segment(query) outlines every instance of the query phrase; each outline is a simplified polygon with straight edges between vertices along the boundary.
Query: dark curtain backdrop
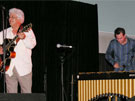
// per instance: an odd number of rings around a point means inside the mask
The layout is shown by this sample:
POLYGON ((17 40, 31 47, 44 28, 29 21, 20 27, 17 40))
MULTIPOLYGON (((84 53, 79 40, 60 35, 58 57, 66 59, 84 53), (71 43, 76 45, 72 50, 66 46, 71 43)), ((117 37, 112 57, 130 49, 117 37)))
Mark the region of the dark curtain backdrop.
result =
MULTIPOLYGON (((97 9, 97 5, 92 5, 79 2, 71 1, 35 1, 22 1, 16 2, 12 1, 8 2, 1 1, 0 4, 5 6, 6 10, 5 9, 6 14, 4 15, 8 14, 8 10, 13 7, 19 8, 23 10, 25 14, 25 21, 24 25, 25 25, 31 22, 33 25, 33 30, 35 34, 37 41, 37 45, 33 50, 32 61, 33 59, 33 93, 43 93, 47 94, 47 97, 48 101, 60 101, 61 97, 61 78, 60 80, 61 73, 60 56, 62 55, 63 51, 65 52, 64 71, 64 79, 65 95, 65 99, 66 101, 70 101, 71 97, 71 78, 72 74, 77 74, 80 72, 94 72, 99 70, 98 66, 98 30, 97 9), (56 48, 57 43, 69 45, 71 45, 75 48, 71 49, 61 50, 56 48)), ((2 21, 0 21, 1 25, 0 27, 2 31, 2 21)), ((77 92, 75 92, 76 94, 75 95, 77 96, 77 92)), ((3 90, 1 86, 2 92, 3 90)))

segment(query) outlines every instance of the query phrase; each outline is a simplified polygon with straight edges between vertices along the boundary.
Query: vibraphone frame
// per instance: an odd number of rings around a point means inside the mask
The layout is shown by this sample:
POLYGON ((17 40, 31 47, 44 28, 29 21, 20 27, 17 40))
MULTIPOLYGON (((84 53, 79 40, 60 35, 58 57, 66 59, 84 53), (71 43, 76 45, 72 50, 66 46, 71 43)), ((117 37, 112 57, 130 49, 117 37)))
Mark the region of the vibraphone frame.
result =
POLYGON ((107 97, 111 96, 115 96, 122 97, 128 99, 129 99, 135 96, 135 72, 92 72, 88 73, 84 72, 86 73, 80 73, 76 76, 78 89, 78 101, 92 101, 100 98, 103 97, 107 96, 107 97))

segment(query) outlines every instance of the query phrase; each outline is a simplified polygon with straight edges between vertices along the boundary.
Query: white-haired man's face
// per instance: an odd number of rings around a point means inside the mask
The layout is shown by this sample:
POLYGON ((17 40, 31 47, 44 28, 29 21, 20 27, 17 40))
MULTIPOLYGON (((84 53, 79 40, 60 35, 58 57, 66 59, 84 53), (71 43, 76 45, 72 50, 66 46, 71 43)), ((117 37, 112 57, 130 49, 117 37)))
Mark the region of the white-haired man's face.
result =
POLYGON ((21 23, 20 22, 20 21, 15 13, 11 13, 9 16, 9 23, 11 27, 13 27, 21 23))

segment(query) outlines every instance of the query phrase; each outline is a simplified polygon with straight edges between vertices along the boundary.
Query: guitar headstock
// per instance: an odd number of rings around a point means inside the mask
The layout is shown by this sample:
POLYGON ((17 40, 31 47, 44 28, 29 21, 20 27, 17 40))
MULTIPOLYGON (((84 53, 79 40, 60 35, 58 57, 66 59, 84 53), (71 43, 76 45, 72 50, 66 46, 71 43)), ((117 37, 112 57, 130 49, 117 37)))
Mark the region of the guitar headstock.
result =
POLYGON ((24 28, 20 31, 23 32, 28 32, 32 27, 32 23, 29 24, 23 27, 24 28))

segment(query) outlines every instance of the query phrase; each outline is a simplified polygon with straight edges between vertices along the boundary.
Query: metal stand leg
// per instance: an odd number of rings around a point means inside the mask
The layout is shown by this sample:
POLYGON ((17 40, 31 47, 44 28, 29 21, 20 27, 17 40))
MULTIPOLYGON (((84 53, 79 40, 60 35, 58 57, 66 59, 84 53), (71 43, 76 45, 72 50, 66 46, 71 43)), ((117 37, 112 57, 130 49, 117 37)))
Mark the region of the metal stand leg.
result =
POLYGON ((60 56, 61 64, 61 88, 62 92, 61 90, 62 96, 62 101, 64 101, 64 87, 63 74, 63 70, 64 60, 64 56, 60 56))
POLYGON ((71 101, 73 101, 73 74, 72 76, 71 87, 71 101))

